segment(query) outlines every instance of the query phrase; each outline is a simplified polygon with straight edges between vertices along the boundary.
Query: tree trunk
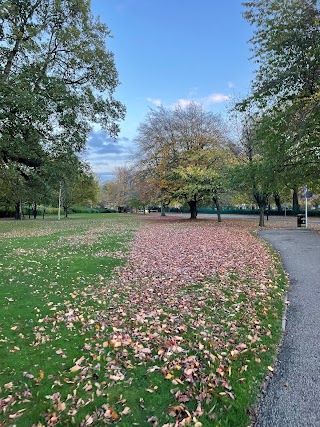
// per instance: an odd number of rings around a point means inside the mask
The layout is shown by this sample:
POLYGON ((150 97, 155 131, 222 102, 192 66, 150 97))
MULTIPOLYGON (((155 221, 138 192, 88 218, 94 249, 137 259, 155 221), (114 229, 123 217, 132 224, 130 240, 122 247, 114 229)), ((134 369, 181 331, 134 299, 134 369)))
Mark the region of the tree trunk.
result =
POLYGON ((165 211, 165 205, 162 201, 161 203, 161 216, 166 216, 165 211))
POLYGON ((64 207, 64 215, 66 219, 68 216, 68 207, 64 207))
POLYGON ((35 220, 37 217, 37 205, 35 201, 33 209, 33 216, 35 220))
POLYGON ((293 189, 292 202, 293 208, 293 212, 294 214, 298 214, 300 212, 300 208, 298 196, 298 188, 296 187, 294 188, 293 189))
POLYGON ((279 194, 278 193, 274 193, 274 199, 279 213, 283 212, 282 211, 281 203, 279 194))
POLYGON ((213 202, 216 207, 217 211, 218 222, 222 222, 221 214, 221 210, 220 206, 219 199, 218 197, 213 197, 213 202))
POLYGON ((17 220, 21 220, 21 207, 20 209, 21 202, 19 201, 18 200, 15 204, 15 219, 17 220))
POLYGON ((264 227, 265 223, 264 222, 264 213, 265 207, 264 205, 259 207, 259 212, 260 216, 259 217, 259 225, 260 227, 264 227))
POLYGON ((22 207, 22 201, 20 201, 20 218, 21 220, 24 219, 24 213, 22 207))
POLYGON ((197 201, 195 200, 190 200, 192 201, 188 201, 188 206, 189 204, 191 214, 190 219, 197 219, 197 201))
POLYGON ((222 222, 221 213, 220 205, 219 202, 217 206, 216 204, 217 212, 218 222, 222 222))
POLYGON ((264 213, 265 209, 268 205, 268 200, 269 196, 267 193, 263 193, 257 192, 254 194, 254 198, 257 203, 259 207, 259 226, 262 227, 265 225, 264 222, 264 213))

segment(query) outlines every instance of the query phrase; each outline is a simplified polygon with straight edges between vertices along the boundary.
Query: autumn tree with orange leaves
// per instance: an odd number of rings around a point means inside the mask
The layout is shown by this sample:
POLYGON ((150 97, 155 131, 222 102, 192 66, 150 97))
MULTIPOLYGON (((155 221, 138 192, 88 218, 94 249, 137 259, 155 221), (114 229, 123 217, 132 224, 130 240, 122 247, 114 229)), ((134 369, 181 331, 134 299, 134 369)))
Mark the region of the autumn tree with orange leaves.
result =
POLYGON ((162 206, 173 199, 189 205, 192 220, 197 217, 197 204, 209 198, 219 207, 219 195, 223 189, 224 184, 223 169, 234 157, 224 124, 219 116, 204 110, 202 106, 196 103, 190 103, 185 109, 178 105, 174 110, 163 107, 152 109, 147 115, 145 120, 139 127, 135 141, 139 149, 139 158, 138 163, 141 170, 145 172, 146 180, 155 180, 162 206))

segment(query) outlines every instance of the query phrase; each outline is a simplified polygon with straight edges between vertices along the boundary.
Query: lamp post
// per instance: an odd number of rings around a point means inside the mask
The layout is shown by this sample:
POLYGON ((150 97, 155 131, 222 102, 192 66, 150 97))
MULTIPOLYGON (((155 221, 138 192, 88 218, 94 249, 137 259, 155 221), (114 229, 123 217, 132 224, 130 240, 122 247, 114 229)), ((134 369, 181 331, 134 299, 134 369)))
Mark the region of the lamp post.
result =
POLYGON ((307 212, 308 205, 308 201, 307 186, 304 187, 305 191, 305 228, 309 227, 308 226, 308 210, 307 212))
POLYGON ((58 208, 58 220, 60 220, 60 216, 61 204, 61 184, 60 182, 59 193, 58 208))

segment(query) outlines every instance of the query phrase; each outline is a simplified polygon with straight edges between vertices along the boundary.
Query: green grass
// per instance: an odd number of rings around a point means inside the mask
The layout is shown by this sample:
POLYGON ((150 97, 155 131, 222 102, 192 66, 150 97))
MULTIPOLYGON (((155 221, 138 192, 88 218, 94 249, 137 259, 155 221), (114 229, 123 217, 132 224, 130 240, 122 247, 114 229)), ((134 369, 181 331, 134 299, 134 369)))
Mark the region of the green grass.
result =
MULTIPOLYGON (((208 396, 200 399, 202 412, 189 425, 232 427, 248 426, 250 420, 248 412, 254 403, 268 366, 272 365, 281 333, 282 296, 286 281, 279 262, 268 301, 258 301, 253 311, 248 313, 244 293, 234 297, 240 279, 234 273, 220 289, 224 302, 217 311, 212 309, 210 297, 213 287, 220 288, 219 278, 208 278, 206 283, 181 289, 181 299, 189 295, 201 304, 196 316, 199 321, 195 326, 174 309, 166 307, 156 324, 160 324, 172 316, 180 316, 187 327, 181 332, 183 352, 189 345, 191 354, 200 363, 207 378, 223 363, 231 369, 225 373, 225 378, 232 386, 233 399, 225 392, 229 390, 219 382, 214 386, 201 384, 201 377, 194 383, 180 381, 182 370, 174 361, 179 359, 173 353, 166 362, 156 353, 157 343, 150 343, 153 353, 139 360, 131 345, 113 346, 111 337, 121 331, 125 322, 133 337, 137 326, 120 303, 127 303, 126 291, 121 284, 114 281, 114 269, 123 265, 129 242, 142 222, 129 215, 72 215, 68 220, 4 221, 0 224, 0 426, 22 427, 54 425, 91 425, 152 426, 151 417, 156 416, 160 425, 173 425, 178 418, 187 418, 188 413, 196 410, 198 403, 194 396, 203 392, 208 396), (254 317, 262 333, 263 340, 252 343, 247 337, 252 331, 248 326, 254 317), (247 349, 231 358, 230 351, 246 339, 247 349), (179 403, 173 397, 177 394, 186 394, 192 390, 189 401, 179 403), (224 330, 223 335, 216 337, 216 325, 224 330), (109 379, 125 371, 125 379, 109 379), (175 418, 169 408, 173 405, 177 406, 175 418), (171 366, 166 378, 163 369, 171 366), (128 415, 125 408, 130 408, 128 415)), ((139 335, 149 340, 149 324, 140 328, 139 335)), ((162 332, 153 339, 162 341, 171 338, 162 332)), ((255 283, 245 283, 244 288, 254 287, 255 283)))
MULTIPOLYGON (((46 414, 50 409, 50 400, 46 397, 56 392, 66 395, 74 388, 69 370, 73 365, 73 360, 81 357, 83 344, 96 337, 95 309, 105 305, 107 301, 96 301, 90 298, 91 291, 97 287, 107 286, 107 282, 116 267, 124 263, 123 259, 119 259, 117 251, 126 251, 125 243, 129 241, 138 224, 113 215, 103 216, 81 215, 61 222, 49 220, 25 221, 18 222, 10 221, 1 221, 0 271, 1 275, 0 292, 0 383, 1 391, 12 395, 12 404, 7 414, 0 414, 0 420, 6 425, 11 425, 8 416, 26 408, 25 414, 11 422, 19 426, 29 426, 40 421, 45 422, 46 414), (83 307, 84 320, 68 325, 58 319, 67 310, 73 300, 77 300, 77 306, 83 307), (62 381, 62 386, 54 386, 55 381, 62 381), (63 349, 63 358, 55 352, 63 349), (107 249, 108 256, 98 255, 107 249)), ((89 410, 97 406, 95 401, 85 409, 89 410)), ((85 415, 80 412, 75 422, 85 415)), ((68 425, 67 417, 61 424, 68 425)))

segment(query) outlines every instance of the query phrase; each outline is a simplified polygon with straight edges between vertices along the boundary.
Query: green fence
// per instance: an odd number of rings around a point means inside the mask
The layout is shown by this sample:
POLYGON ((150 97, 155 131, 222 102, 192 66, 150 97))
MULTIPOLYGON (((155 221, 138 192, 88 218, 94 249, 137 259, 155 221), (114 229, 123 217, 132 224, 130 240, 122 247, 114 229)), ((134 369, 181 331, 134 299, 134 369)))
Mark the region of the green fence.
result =
MULTIPOLYGON (((248 215, 259 215, 259 209, 243 209, 231 207, 221 207, 221 214, 248 215)), ((198 207, 198 214, 216 214, 217 212, 216 208, 198 207)), ((178 208, 167 208, 165 212, 173 212, 190 213, 190 209, 186 208, 176 209, 178 208)), ((285 216, 285 212, 283 209, 280 213, 278 210, 269 210, 268 213, 271 216, 285 216)), ((316 209, 317 210, 308 210, 308 216, 313 217, 320 217, 320 211, 316 209)), ((294 212, 290 209, 286 209, 286 215, 289 216, 296 216, 298 212, 294 212)), ((304 210, 300 209, 300 213, 304 213, 304 210)), ((265 210, 265 214, 267 214, 267 210, 265 210)))

